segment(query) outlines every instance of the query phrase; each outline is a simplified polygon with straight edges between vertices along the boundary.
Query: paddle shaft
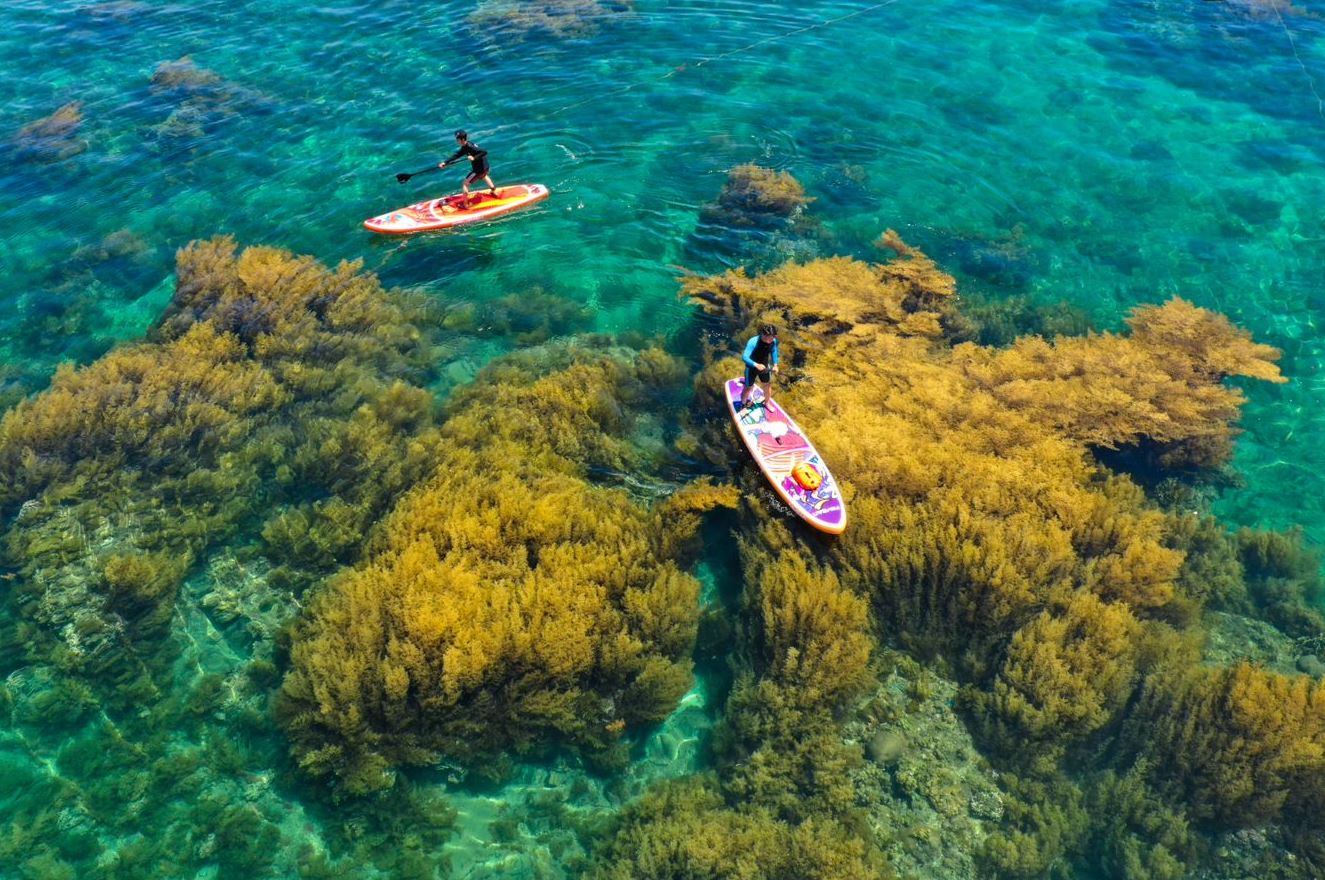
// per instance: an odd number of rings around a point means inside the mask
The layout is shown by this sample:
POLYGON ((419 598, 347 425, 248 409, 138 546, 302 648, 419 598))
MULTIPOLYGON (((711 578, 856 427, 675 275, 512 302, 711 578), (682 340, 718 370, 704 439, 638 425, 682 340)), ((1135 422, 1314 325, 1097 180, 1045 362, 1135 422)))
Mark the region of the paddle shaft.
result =
POLYGON ((441 170, 444 165, 432 165, 427 168, 413 173, 398 173, 396 177, 399 183, 404 183, 413 177, 441 170))

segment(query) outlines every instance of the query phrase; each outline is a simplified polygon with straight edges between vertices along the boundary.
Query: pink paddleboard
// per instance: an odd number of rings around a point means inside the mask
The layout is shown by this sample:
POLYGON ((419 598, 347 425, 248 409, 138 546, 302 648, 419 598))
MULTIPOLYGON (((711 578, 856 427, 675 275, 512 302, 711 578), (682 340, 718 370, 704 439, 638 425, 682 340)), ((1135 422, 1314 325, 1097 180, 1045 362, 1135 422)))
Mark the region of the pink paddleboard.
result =
POLYGON ((757 405, 739 411, 743 385, 742 379, 730 379, 725 384, 728 407, 740 435, 760 468, 773 487, 795 513, 816 529, 832 534, 841 534, 846 527, 846 510, 834 478, 819 454, 795 422, 776 402, 766 405, 762 404, 763 392, 756 387, 752 398, 757 405))

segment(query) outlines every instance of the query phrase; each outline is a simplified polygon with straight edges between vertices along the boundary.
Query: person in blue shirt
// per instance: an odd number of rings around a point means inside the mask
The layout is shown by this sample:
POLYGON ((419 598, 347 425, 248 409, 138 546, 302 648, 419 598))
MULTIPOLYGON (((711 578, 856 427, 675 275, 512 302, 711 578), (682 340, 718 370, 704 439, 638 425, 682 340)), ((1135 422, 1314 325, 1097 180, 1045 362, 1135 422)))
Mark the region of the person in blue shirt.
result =
POLYGON ((740 410, 750 406, 756 378, 763 391, 763 401, 765 405, 771 401, 771 385, 772 375, 778 372, 779 351, 776 326, 763 324, 758 334, 747 342, 742 357, 746 366, 744 378, 740 410))

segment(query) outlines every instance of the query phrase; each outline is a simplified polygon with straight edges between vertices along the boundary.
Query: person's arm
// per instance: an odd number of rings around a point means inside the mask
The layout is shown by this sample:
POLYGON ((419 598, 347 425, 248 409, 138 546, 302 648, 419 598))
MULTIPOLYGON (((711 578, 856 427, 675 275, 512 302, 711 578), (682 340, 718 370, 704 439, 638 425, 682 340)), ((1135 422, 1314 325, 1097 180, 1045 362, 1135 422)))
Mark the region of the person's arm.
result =
POLYGON ((439 164, 438 168, 445 168, 461 157, 465 152, 463 148, 461 148, 450 157, 439 164))
POLYGON ((469 154, 472 160, 479 161, 485 158, 488 153, 485 149, 479 148, 472 144, 467 144, 469 154))
POLYGON ((775 337, 771 349, 771 362, 770 367, 775 373, 778 369, 779 355, 779 342, 775 337))
POLYGON ((751 338, 745 347, 742 358, 746 365, 752 368, 763 370, 763 367, 755 362, 752 358, 758 338, 757 336, 751 338))

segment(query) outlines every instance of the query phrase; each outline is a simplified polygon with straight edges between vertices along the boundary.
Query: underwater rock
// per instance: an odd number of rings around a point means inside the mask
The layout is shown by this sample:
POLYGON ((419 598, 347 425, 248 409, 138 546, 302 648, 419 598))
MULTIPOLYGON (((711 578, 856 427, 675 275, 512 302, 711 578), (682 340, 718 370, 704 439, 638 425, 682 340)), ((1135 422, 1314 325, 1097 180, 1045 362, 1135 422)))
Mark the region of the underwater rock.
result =
POLYGON ((539 345, 552 338, 587 329, 593 320, 593 310, 575 299, 553 295, 536 288, 523 293, 506 295, 491 301, 468 303, 448 311, 443 319, 443 326, 450 330, 484 336, 513 336, 516 345, 539 345))
POLYGON ((1016 290, 1025 289, 1042 270, 1038 257, 1025 243, 1025 229, 1019 224, 1004 234, 992 237, 976 233, 957 231, 940 231, 932 254, 945 263, 954 262, 961 272, 973 279, 995 287, 1016 290))
POLYGON ((619 17, 633 10, 633 0, 500 0, 483 0, 466 19, 477 37, 495 40, 512 40, 545 39, 560 40, 584 37, 593 34, 608 20, 619 17))
POLYGON ((148 252, 149 246, 138 234, 126 227, 107 234, 94 245, 84 245, 75 250, 69 257, 68 263, 76 270, 90 267, 115 260, 139 258, 148 252))
POLYGON ((886 835, 887 829, 928 828, 933 834, 933 845, 926 837, 895 836, 884 851, 900 877, 978 878, 976 860, 984 839, 1002 816, 1002 797, 993 774, 954 709, 959 687, 896 652, 884 651, 880 659, 885 669, 891 668, 843 728, 843 737, 867 736, 868 724, 883 723, 870 738, 867 748, 874 761, 852 773, 868 824, 886 835))
POLYGON ((1210 611, 1205 614, 1203 621, 1207 636, 1202 653, 1203 660, 1213 665, 1228 666, 1240 661, 1245 661, 1290 674, 1297 671, 1293 641, 1268 623, 1238 614, 1219 611, 1210 611))
POLYGON ((1316 678, 1325 677, 1325 662, 1318 656, 1314 654, 1307 654, 1298 657, 1295 664, 1297 670, 1303 673, 1316 678))
POLYGON ((724 265, 741 264, 763 269, 789 262, 802 262, 819 257, 825 246, 831 246, 833 234, 822 222, 807 213, 805 207, 815 199, 805 195, 803 187, 788 171, 780 172, 753 164, 745 164, 732 168, 717 200, 701 206, 698 223, 685 242, 686 259, 706 264, 717 262, 724 265))
POLYGON ((870 177, 866 167, 859 164, 841 163, 826 170, 820 180, 818 189, 824 193, 827 200, 835 205, 860 211, 876 209, 881 199, 872 191, 870 177))
POLYGON ((701 213, 701 221, 736 227, 766 227, 785 222, 798 214, 814 199, 805 195, 803 186, 787 171, 778 171, 753 164, 744 164, 732 168, 716 202, 705 205, 701 213))
POLYGON ((1144 140, 1133 145, 1129 151, 1129 157, 1141 161, 1155 162, 1172 161, 1174 157, 1170 150, 1161 142, 1152 140, 1144 140))
POLYGON ((150 80, 150 89, 159 101, 171 107, 168 116, 161 122, 146 126, 143 131, 145 139, 153 148, 166 151, 185 149, 203 138, 219 124, 237 115, 269 110, 273 103, 270 98, 228 80, 212 70, 198 66, 189 55, 173 61, 161 62, 154 70, 150 80))
POLYGON ((866 751, 871 760, 880 764, 887 765, 896 761, 907 748, 906 738, 896 731, 885 729, 879 729, 869 740, 866 751))
POLYGON ((88 141, 77 136, 84 122, 82 102, 76 100, 65 104, 49 115, 26 124, 17 131, 5 145, 17 162, 47 163, 57 162, 80 154, 88 148, 88 141))
POLYGON ((1310 144, 1281 140, 1269 140, 1257 139, 1246 141, 1239 145, 1239 161, 1243 166, 1258 172, 1265 168, 1269 168, 1279 175, 1287 177, 1309 169, 1318 168, 1322 160, 1322 149, 1320 144, 1310 144))
POLYGON ((98 20, 109 20, 117 22, 127 22, 141 17, 153 11, 158 7, 140 0, 107 0, 107 2, 100 2, 88 4, 77 7, 75 11, 80 15, 85 16, 98 20))
POLYGON ((225 80, 218 74, 208 69, 200 67, 194 62, 191 56, 186 55, 174 61, 160 62, 154 70, 150 80, 152 86, 157 89, 170 90, 182 90, 188 92, 204 92, 212 94, 227 87, 225 80))
POLYGON ((189 100, 173 110, 164 121, 147 127, 144 131, 145 138, 154 148, 170 150, 187 147, 190 142, 199 140, 206 135, 206 127, 211 119, 211 115, 207 107, 200 102, 189 100))

